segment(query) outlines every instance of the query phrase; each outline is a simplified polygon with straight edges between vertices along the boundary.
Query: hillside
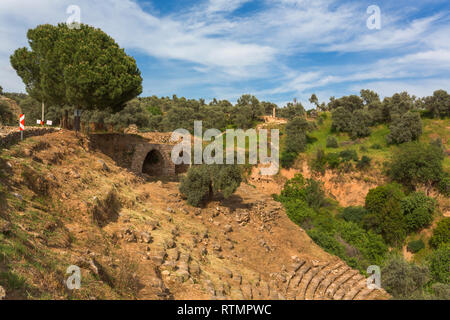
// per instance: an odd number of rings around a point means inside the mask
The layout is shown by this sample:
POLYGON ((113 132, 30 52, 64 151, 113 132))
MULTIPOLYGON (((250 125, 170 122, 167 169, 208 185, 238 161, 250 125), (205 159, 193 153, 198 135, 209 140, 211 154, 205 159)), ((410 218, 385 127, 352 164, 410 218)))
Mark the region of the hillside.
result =
POLYGON ((243 184, 229 200, 216 199, 203 209, 189 207, 178 193, 178 181, 165 178, 159 179, 135 175, 118 166, 107 156, 91 149, 89 141, 85 136, 76 137, 74 132, 62 131, 28 139, 0 153, 1 208, 0 221, 0 285, 6 289, 6 299, 270 299, 383 299, 389 296, 383 291, 367 289, 365 278, 336 257, 328 254, 312 242, 303 230, 289 220, 280 204, 250 185, 243 184), (65 288, 66 270, 71 265, 80 266, 82 274, 81 289, 72 291, 65 288))

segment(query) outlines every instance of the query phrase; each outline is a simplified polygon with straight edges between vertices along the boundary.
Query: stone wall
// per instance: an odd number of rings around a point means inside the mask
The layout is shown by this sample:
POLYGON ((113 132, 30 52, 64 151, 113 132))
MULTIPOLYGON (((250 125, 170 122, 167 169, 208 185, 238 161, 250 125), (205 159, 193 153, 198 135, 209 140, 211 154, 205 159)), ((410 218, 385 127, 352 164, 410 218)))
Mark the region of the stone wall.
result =
MULTIPOLYGON (((8 127, 0 127, 0 148, 7 148, 21 141, 21 134, 18 128, 8 127)), ((39 136, 59 130, 54 128, 43 128, 35 127, 37 128, 29 127, 31 128, 26 128, 23 135, 24 139, 35 136, 39 136)))
POLYGON ((165 176, 175 176, 175 165, 171 160, 171 153, 173 145, 167 144, 153 143, 148 139, 140 135, 128 134, 112 134, 93 134, 89 136, 90 144, 90 148, 98 150, 107 155, 115 161, 117 165, 128 169, 137 174, 141 174, 144 162, 148 154, 153 150, 158 151, 161 156, 163 162, 161 166, 161 171, 158 175, 165 176))

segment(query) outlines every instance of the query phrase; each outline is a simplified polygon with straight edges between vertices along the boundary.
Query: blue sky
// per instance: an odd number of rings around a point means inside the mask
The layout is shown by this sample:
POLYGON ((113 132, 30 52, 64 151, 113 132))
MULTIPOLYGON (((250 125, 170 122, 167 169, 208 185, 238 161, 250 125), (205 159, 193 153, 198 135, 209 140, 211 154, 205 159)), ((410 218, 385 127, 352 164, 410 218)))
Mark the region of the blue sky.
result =
POLYGON ((276 102, 281 106, 295 97, 309 107, 308 97, 315 92, 321 101, 328 101, 329 97, 358 93, 360 89, 371 88, 385 96, 405 90, 418 96, 430 95, 434 90, 443 89, 450 91, 450 4, 449 0, 409 1, 259 0, 222 0, 184 1, 164 0, 1 0, 0 5, 0 83, 6 91, 23 91, 23 85, 9 65, 9 55, 17 48, 26 45, 26 30, 39 24, 63 22, 71 15, 66 12, 68 5, 78 5, 81 11, 81 22, 99 27, 112 36, 127 52, 135 57, 144 79, 144 95, 170 96, 174 94, 188 98, 227 99, 233 102, 243 93, 252 93, 260 99, 276 102), (366 10, 373 4, 381 9, 381 29, 368 29, 366 22, 370 15, 366 10))

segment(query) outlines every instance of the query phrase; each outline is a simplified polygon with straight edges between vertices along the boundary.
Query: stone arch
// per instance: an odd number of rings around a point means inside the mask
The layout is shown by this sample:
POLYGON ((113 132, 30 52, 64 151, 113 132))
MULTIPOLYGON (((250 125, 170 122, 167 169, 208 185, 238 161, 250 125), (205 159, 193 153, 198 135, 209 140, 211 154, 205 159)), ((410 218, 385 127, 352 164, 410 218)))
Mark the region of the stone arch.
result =
POLYGON ((159 151, 155 149, 152 149, 147 155, 145 159, 144 160, 142 168, 142 172, 151 176, 158 176, 163 174, 164 165, 164 161, 163 157, 159 151))
POLYGON ((171 152, 172 146, 159 144, 150 144, 146 143, 144 144, 140 144, 136 146, 132 162, 131 170, 139 174, 144 173, 154 176, 171 176, 175 175, 175 166, 171 159, 171 152))

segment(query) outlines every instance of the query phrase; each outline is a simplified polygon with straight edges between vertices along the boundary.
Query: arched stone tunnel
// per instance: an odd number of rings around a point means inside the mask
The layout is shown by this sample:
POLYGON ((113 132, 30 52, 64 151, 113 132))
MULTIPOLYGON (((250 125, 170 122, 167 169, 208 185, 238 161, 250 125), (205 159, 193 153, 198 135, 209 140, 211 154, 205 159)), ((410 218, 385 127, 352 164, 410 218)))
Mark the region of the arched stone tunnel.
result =
POLYGON ((100 151, 112 158, 119 166, 126 168, 137 174, 147 174, 151 176, 173 176, 187 171, 188 165, 175 165, 171 159, 171 154, 174 144, 166 143, 153 143, 148 139, 138 135, 116 134, 94 134, 90 136, 91 147, 100 151))

